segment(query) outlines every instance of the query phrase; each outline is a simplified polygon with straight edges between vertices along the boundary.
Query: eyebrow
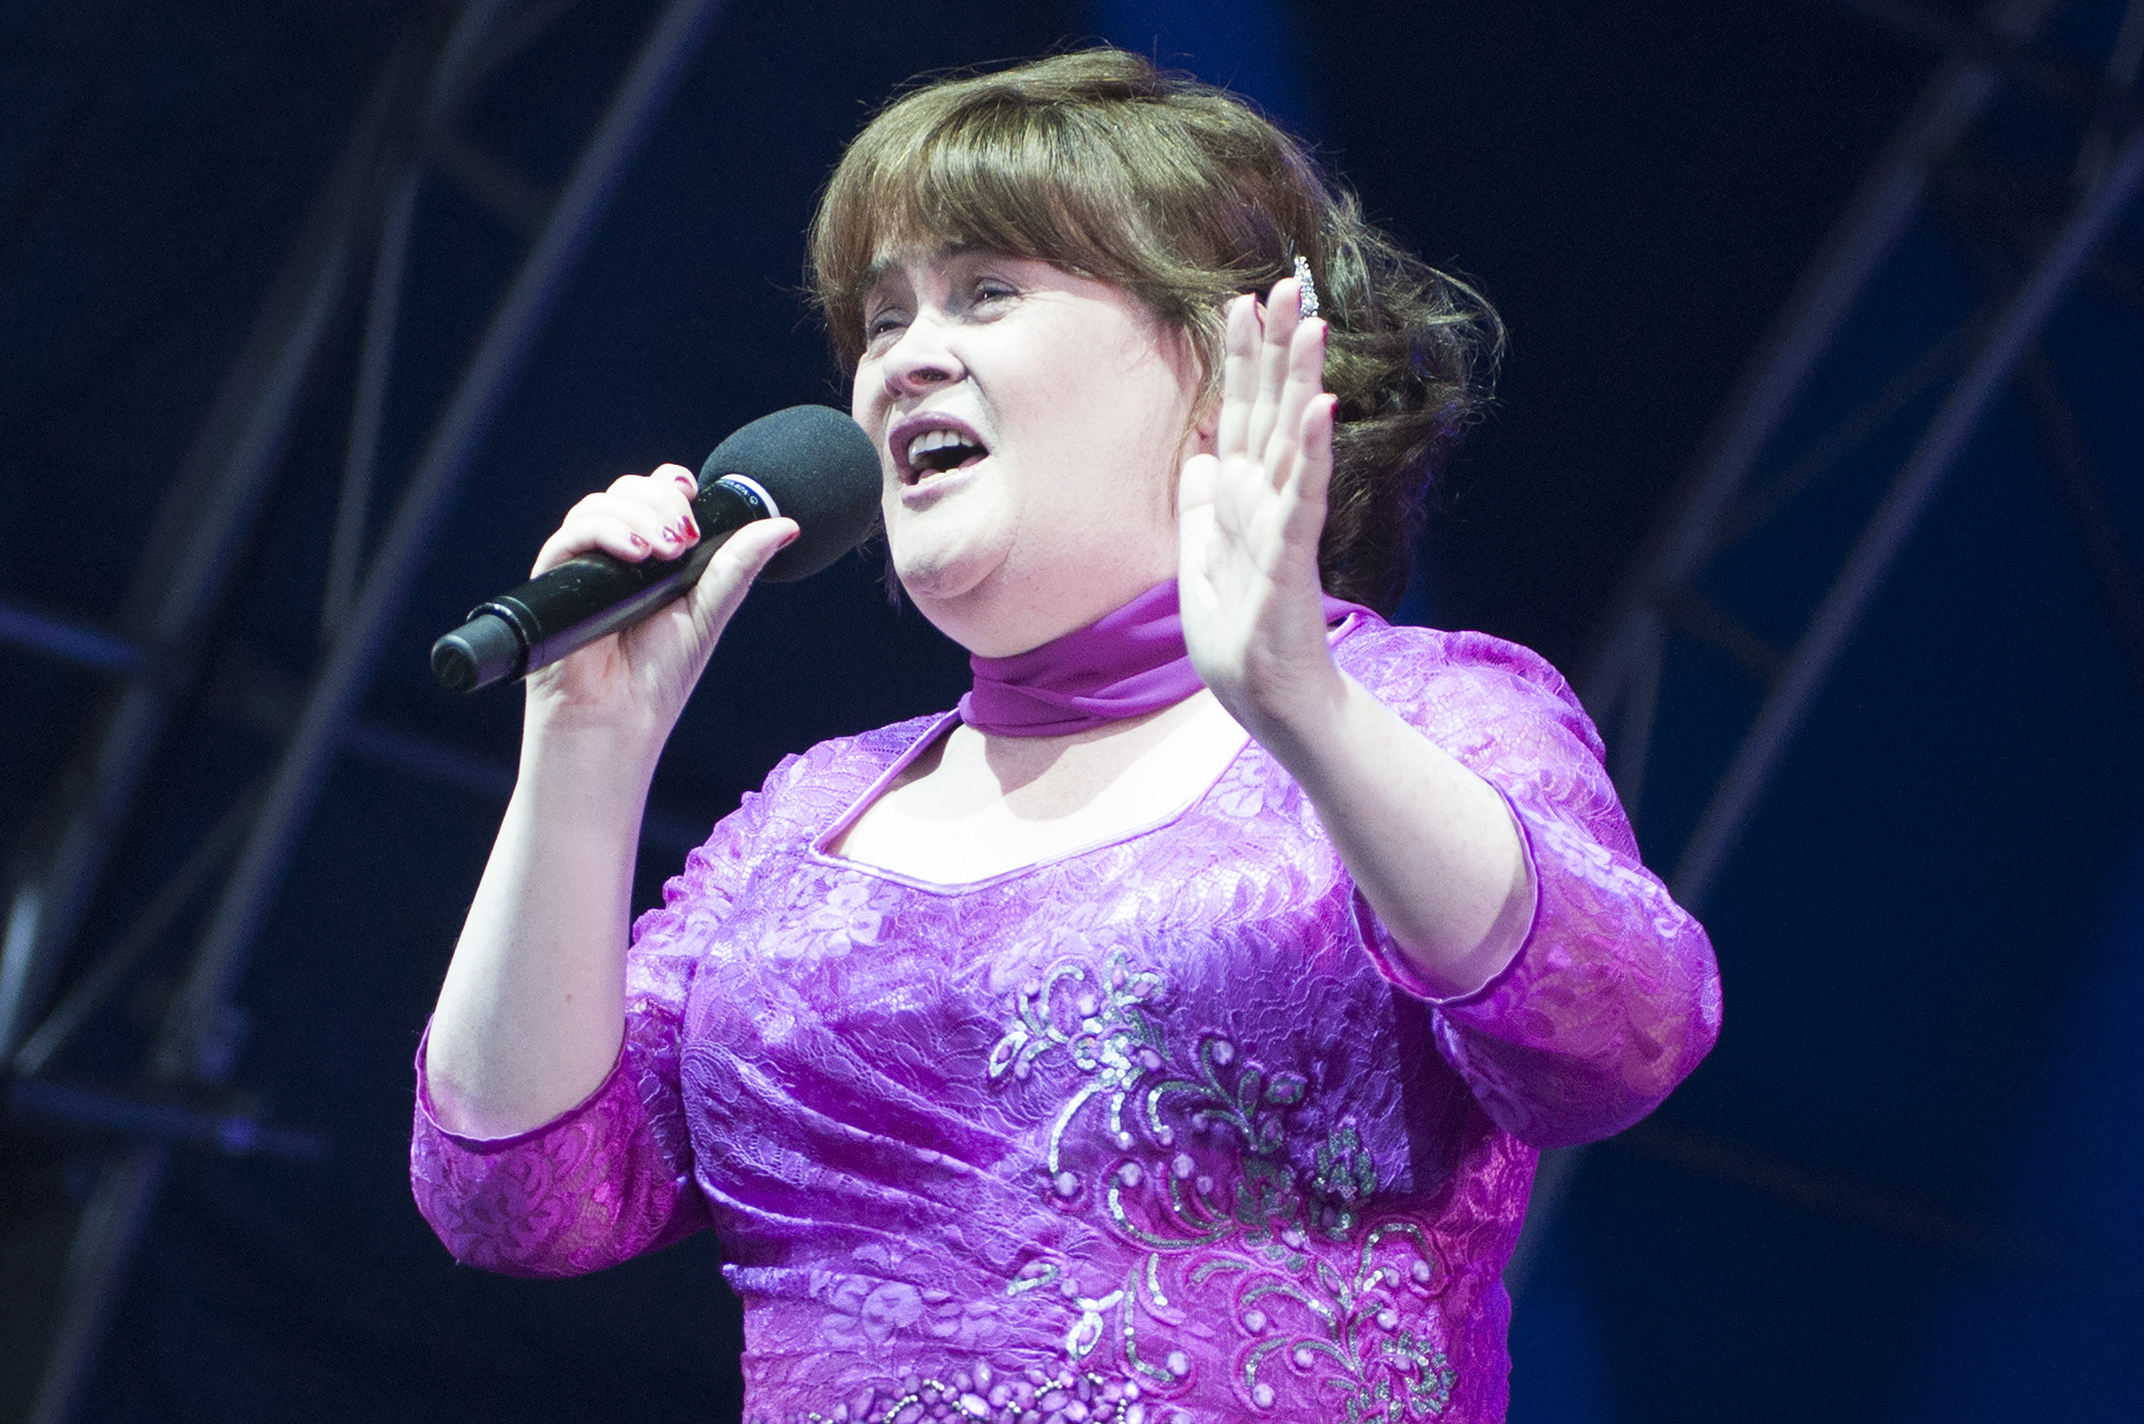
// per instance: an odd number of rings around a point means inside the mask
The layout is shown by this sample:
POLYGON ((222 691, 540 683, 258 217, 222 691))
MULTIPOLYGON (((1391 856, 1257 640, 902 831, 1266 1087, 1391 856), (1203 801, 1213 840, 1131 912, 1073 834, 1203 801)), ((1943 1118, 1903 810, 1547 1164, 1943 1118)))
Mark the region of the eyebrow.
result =
MULTIPOLYGON (((898 257, 890 254, 881 256, 870 263, 861 274, 856 289, 860 297, 867 295, 892 273, 902 267, 909 258, 905 256, 898 257)), ((925 261, 944 260, 977 252, 985 252, 993 250, 980 243, 966 239, 954 239, 934 246, 925 250, 925 261)))

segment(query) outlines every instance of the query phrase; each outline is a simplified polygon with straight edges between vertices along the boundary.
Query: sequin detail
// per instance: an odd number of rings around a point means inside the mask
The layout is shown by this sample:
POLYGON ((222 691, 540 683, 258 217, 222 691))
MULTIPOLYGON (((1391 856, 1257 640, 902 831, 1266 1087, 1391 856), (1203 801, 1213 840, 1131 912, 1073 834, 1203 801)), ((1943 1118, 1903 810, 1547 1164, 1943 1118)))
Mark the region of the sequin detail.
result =
POLYGON ((1043 1168, 1049 1192, 1069 1199, 1089 1187, 1103 1198, 1108 1220, 1149 1253, 1116 1288, 1097 1296, 1079 1293, 1070 1263, 1031 1260, 1007 1287, 1009 1296, 1062 1283, 1066 1309, 1077 1311, 1064 1340, 1065 1359, 1080 1365, 1113 1339, 1121 1365, 1161 1387, 1175 1387, 1190 1374, 1188 1353, 1168 1348, 1183 1321, 1163 1283, 1163 1259, 1177 1258, 1194 1307, 1222 1298, 1250 1340, 1235 1357, 1241 1398, 1255 1409, 1271 1409, 1279 1393, 1263 1372, 1276 1360, 1344 1395, 1350 1421, 1435 1418, 1450 1401, 1448 1357, 1435 1343, 1434 1256, 1420 1227, 1403 1219, 1357 1230, 1374 1203, 1379 1172, 1352 1124, 1333 1126, 1311 1154, 1312 1175, 1300 1184, 1288 1161, 1290 1111, 1306 1105, 1309 1081, 1299 1072, 1266 1070, 1218 1032, 1200 1035, 1189 1072, 1169 1073, 1169 1044, 1152 1012, 1170 996, 1164 974, 1135 965, 1121 948, 1094 974, 1080 963, 1059 960, 1009 999, 1012 1024, 991 1050, 989 1076, 1024 1079, 1045 1055, 1061 1050, 1085 1077, 1052 1121, 1043 1168), (1065 1140, 1082 1108, 1099 1098, 1108 1103, 1101 1127, 1120 1154, 1094 1183, 1082 1183, 1063 1166, 1065 1140), (1232 1190, 1225 1189, 1178 1145, 1177 1123, 1228 1141, 1232 1190), (1274 1314, 1284 1303, 1297 1321, 1288 1329, 1274 1314), (1337 1267, 1324 1247, 1351 1247, 1337 1267), (1148 1226, 1133 1218, 1132 1202, 1143 1202, 1148 1226), (1131 1127, 1126 1126, 1126 1101, 1141 1105, 1131 1127))
POLYGON ((849 1401, 799 1415, 795 1424, 920 1424, 925 1420, 966 1420, 1000 1424, 1046 1419, 1059 1424, 1186 1424, 1187 1416, 1177 1409, 1148 1401, 1136 1381, 1109 1378, 1093 1371, 996 1368, 978 1360, 945 1380, 912 1374, 899 1382, 865 1388, 849 1401))

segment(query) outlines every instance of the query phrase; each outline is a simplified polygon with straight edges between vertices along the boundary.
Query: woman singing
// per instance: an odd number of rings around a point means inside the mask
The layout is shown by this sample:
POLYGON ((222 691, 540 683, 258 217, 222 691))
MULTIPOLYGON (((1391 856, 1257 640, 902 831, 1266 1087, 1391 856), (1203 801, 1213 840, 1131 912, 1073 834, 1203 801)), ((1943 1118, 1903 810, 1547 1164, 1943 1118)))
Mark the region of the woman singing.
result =
MULTIPOLYGON (((731 537, 689 599, 530 678, 520 779, 448 974, 421 1063, 412 1177, 422 1209, 458 1259, 518 1275, 588 1272, 712 1226, 745 1311, 749 1421, 1497 1421, 1507 1402, 1505 1266, 1540 1149, 1609 1135, 1649 1112, 1710 1048, 1721 1008, 1710 944, 1639 861, 1587 720, 1559 675, 1532 653, 1485 636, 1390 626, 1426 485, 1466 421, 1501 333, 1475 293, 1396 250, 1288 137, 1229 95, 1102 50, 917 89, 886 108, 845 153, 812 227, 813 278, 861 425, 880 450, 890 561, 909 602, 972 654, 976 685, 957 710, 822 744, 777 766, 627 931, 638 820, 657 755, 733 609, 794 524, 767 520, 731 537)), ((580 502, 541 552, 538 570, 597 547, 626 560, 675 556, 694 542, 688 472, 668 465, 580 502)))

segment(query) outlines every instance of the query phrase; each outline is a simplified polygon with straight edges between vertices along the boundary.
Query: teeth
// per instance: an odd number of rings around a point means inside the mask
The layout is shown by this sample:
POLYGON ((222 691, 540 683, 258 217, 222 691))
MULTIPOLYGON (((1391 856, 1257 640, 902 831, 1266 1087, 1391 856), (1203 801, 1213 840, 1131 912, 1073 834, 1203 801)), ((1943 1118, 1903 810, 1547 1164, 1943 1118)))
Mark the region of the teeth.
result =
POLYGON ((972 448, 971 442, 953 430, 945 429, 935 429, 920 434, 912 441, 908 451, 908 461, 911 466, 919 465, 924 456, 935 451, 948 448, 972 448))

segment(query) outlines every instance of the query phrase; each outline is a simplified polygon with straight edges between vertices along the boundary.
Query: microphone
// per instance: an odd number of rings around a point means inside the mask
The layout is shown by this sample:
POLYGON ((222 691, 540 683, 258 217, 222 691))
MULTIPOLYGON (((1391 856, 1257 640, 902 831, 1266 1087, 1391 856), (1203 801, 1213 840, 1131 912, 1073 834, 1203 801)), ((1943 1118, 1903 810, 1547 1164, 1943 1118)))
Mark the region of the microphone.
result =
POLYGON ((727 536, 753 520, 786 516, 798 521, 801 535, 772 558, 760 576, 773 581, 795 581, 819 572, 864 541, 876 523, 881 476, 879 458, 871 441, 847 414, 821 405, 800 405, 769 414, 740 428, 717 446, 703 466, 692 511, 703 537, 677 560, 628 563, 600 550, 582 554, 472 610, 464 625, 437 640, 429 655, 434 676, 446 689, 466 693, 537 670, 616 630, 632 625, 690 590, 727 536))

